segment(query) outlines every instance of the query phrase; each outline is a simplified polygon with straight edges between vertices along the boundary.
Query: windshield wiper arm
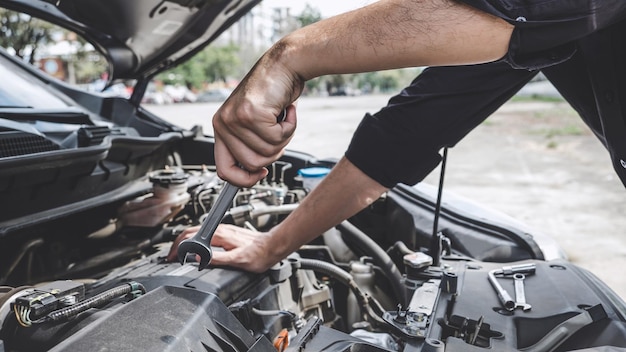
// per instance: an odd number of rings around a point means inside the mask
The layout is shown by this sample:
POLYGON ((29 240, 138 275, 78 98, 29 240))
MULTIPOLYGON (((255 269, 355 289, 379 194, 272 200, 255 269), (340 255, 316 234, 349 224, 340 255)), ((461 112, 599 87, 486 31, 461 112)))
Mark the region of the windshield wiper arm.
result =
POLYGON ((16 121, 43 121, 56 123, 77 124, 93 125, 94 124, 86 113, 75 110, 53 110, 33 109, 32 111, 16 110, 13 111, 9 109, 8 110, 0 111, 0 118, 16 121))

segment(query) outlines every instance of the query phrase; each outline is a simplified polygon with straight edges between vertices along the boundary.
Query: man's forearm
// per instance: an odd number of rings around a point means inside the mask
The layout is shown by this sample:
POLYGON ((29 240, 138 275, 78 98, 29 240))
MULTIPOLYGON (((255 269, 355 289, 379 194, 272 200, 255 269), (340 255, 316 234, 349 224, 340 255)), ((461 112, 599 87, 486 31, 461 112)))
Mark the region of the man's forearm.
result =
POLYGON ((363 173, 350 162, 344 158, 334 167, 332 171, 303 201, 283 222, 271 230, 268 239, 273 261, 277 261, 296 250, 303 244, 308 242, 339 223, 355 214, 376 200, 387 189, 363 173))
POLYGON ((216 138, 215 157, 219 176, 241 186, 249 186, 266 176, 265 166, 278 159, 295 131, 297 119, 295 108, 291 105, 300 95, 306 80, 326 74, 361 72, 412 66, 469 64, 496 60, 504 56, 508 48, 513 26, 503 20, 453 0, 380 0, 372 5, 319 22, 296 31, 276 43, 258 62, 214 116, 213 123, 216 138), (276 123, 276 117, 286 107, 288 112, 285 122, 276 123))
POLYGON ((327 74, 373 71, 394 68, 436 65, 471 64, 498 60, 506 54, 513 26, 500 19, 453 0, 381 0, 361 9, 336 16, 300 29, 279 41, 268 53, 272 61, 279 60, 304 80, 327 74))

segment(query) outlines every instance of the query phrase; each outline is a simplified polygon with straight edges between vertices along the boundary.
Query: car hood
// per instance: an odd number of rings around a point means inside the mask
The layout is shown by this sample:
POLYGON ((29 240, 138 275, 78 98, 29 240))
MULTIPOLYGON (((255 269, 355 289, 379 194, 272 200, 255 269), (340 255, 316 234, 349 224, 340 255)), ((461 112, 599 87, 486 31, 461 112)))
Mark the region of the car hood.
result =
POLYGON ((214 39, 261 0, 73 0, 0 0, 0 6, 32 15, 46 20, 74 31, 82 35, 107 57, 110 67, 110 79, 136 79, 149 77, 187 59, 214 39))

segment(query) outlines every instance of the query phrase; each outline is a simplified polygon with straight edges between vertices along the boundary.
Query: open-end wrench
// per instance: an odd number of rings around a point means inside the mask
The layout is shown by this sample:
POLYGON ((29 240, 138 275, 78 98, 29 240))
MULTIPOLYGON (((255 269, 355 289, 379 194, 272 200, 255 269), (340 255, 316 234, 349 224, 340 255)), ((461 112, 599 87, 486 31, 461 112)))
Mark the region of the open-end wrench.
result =
POLYGON ((196 234, 192 238, 185 240, 180 243, 177 251, 179 262, 183 263, 188 253, 193 253, 200 256, 199 271, 207 267, 212 257, 212 251, 210 247, 210 243, 214 233, 221 221, 224 215, 231 205, 233 200, 239 189, 238 187, 233 185, 226 181, 216 201, 210 210, 205 220, 196 234))
MULTIPOLYGON (((216 201, 211 208, 205 220, 196 234, 192 238, 182 241, 179 245, 177 252, 179 262, 183 264, 188 253, 196 254, 200 256, 200 260, 198 269, 203 270, 208 266, 212 257, 212 251, 210 247, 211 240, 215 231, 222 220, 227 210, 232 206, 233 200, 240 188, 233 185, 226 181, 216 201)), ((282 122, 286 116, 286 110, 283 110, 280 116, 277 117, 277 123, 282 122)))
POLYGON ((505 309, 509 311, 513 311, 517 307, 516 303, 505 289, 501 286, 497 280, 496 276, 505 276, 519 274, 533 274, 536 269, 536 265, 533 263, 527 263, 523 264, 509 266, 505 266, 500 269, 496 269, 492 270, 488 273, 488 277, 489 281, 492 285, 496 292, 498 297, 505 309))
POLYGON ((524 283, 525 275, 520 273, 517 273, 513 275, 516 300, 515 303, 515 308, 521 308, 525 311, 532 309, 531 305, 526 302, 524 283))

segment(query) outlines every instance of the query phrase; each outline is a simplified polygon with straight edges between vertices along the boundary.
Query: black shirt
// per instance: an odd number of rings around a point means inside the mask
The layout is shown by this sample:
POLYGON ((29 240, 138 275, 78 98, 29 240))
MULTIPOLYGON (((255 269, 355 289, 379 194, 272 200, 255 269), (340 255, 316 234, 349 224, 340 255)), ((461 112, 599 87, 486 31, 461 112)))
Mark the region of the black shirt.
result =
POLYGON ((374 115, 366 115, 359 126, 346 153, 346 157, 362 171, 384 186, 391 187, 398 183, 414 184, 420 181, 440 163, 439 150, 445 146, 453 146, 510 98, 541 70, 563 96, 570 103, 609 151, 614 167, 622 182, 626 185, 626 126, 624 110, 626 101, 626 0, 543 0, 462 0, 469 4, 515 23, 508 54, 501 61, 480 65, 428 68, 399 94, 390 99, 389 104, 374 115))

